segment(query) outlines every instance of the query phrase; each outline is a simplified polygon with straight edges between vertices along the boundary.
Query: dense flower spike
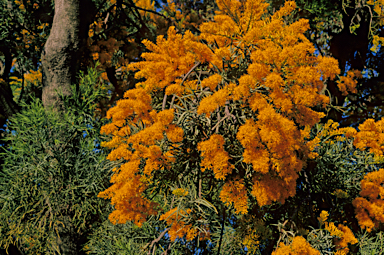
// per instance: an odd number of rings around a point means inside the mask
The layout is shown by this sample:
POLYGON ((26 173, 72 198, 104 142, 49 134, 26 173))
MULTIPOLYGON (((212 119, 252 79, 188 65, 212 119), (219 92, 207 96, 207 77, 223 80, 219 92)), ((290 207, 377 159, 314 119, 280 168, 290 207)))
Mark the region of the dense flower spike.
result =
POLYGON ((327 221, 329 214, 328 212, 323 210, 320 214, 319 218, 318 216, 318 220, 320 224, 321 225, 322 225, 327 221))
POLYGON ((379 171, 368 173, 361 182, 361 186, 360 197, 355 198, 353 202, 355 209, 356 217, 361 228, 366 229, 369 233, 374 228, 378 227, 380 223, 384 223, 384 188, 381 186, 384 182, 384 169, 380 169, 379 171))
POLYGON ((208 47, 201 43, 199 43, 197 39, 191 32, 187 31, 184 36, 177 34, 175 28, 171 27, 169 30, 167 40, 162 36, 157 37, 157 45, 147 40, 142 41, 151 52, 152 53, 143 53, 142 56, 146 61, 130 64, 127 70, 139 70, 134 77, 139 78, 146 78, 145 82, 138 83, 136 86, 145 88, 147 91, 151 91, 169 86, 174 83, 177 78, 185 74, 194 66, 197 61, 202 62, 210 61, 212 57, 212 52, 208 47))
POLYGON ((207 169, 212 169, 215 175, 215 179, 225 179, 226 175, 231 173, 233 166, 228 162, 229 158, 228 153, 224 149, 224 139, 221 135, 213 134, 209 140, 199 143, 198 148, 202 153, 201 170, 203 172, 207 169))
POLYGON ((325 222, 325 229, 329 231, 332 236, 335 236, 340 238, 343 237, 343 233, 340 229, 335 226, 333 222, 325 222))
POLYGON ((367 119, 363 124, 359 125, 359 132, 356 134, 354 144, 358 149, 365 150, 367 147, 373 153, 378 156, 383 156, 384 148, 384 119, 376 122, 372 119, 367 119))
POLYGON ((110 198, 115 207, 115 211, 109 216, 112 223, 124 223, 128 220, 133 221, 139 226, 146 221, 146 216, 157 214, 155 203, 143 197, 142 193, 146 190, 147 186, 146 182, 150 181, 152 177, 152 171, 169 167, 170 159, 165 155, 169 150, 165 151, 157 144, 167 137, 171 142, 176 143, 181 141, 183 136, 183 129, 172 124, 174 116, 173 110, 166 110, 158 112, 154 111, 150 106, 151 98, 144 89, 138 89, 127 91, 124 96, 125 98, 119 101, 116 106, 108 111, 107 116, 113 119, 113 123, 103 126, 100 132, 114 135, 113 139, 108 142, 104 142, 102 145, 113 149, 108 156, 108 160, 118 160, 122 158, 127 161, 119 169, 115 169, 115 175, 111 178, 112 186, 98 195, 101 197, 110 198), (135 127, 145 124, 146 128, 138 132, 134 133, 135 127), (141 161, 145 161, 145 166, 140 166, 141 161), (140 172, 144 175, 140 178, 140 172))
POLYGON ((247 194, 246 189, 244 185, 242 180, 238 181, 233 181, 235 182, 230 181, 226 182, 220 193, 220 198, 222 202, 229 206, 233 203, 233 205, 237 214, 246 214, 248 209, 247 194))
POLYGON ((277 247, 276 251, 272 252, 272 255, 300 255, 304 254, 311 255, 320 255, 321 253, 317 250, 311 247, 311 246, 304 238, 300 236, 296 236, 290 245, 285 245, 284 243, 280 243, 278 249, 277 247))
POLYGON ((338 227, 342 232, 343 233, 341 238, 336 239, 334 242, 336 246, 336 249, 340 250, 338 251, 343 251, 346 255, 349 251, 348 244, 354 244, 358 243, 358 241, 355 237, 352 231, 347 227, 341 224, 339 224, 338 227))

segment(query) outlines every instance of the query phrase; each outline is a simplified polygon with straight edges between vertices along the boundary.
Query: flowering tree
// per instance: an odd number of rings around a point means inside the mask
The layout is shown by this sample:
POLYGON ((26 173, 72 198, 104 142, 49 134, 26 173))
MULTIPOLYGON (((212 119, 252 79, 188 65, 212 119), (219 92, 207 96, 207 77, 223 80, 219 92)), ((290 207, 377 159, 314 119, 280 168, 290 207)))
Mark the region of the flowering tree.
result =
MULTIPOLYGON (((179 0, 165 2, 143 0, 93 1, 96 7, 93 19, 73 13, 75 27, 82 23, 82 45, 70 52, 74 65, 64 64, 61 71, 67 70, 67 81, 76 79, 77 63, 83 71, 95 61, 100 63, 70 89, 71 96, 62 98, 66 112, 61 118, 34 103, 14 119, 13 131, 0 129, 0 134, 7 137, 3 146, 7 152, 0 157, 0 198, 3 202, 0 245, 11 250, 14 244, 25 253, 55 253, 70 249, 73 254, 86 251, 92 254, 210 254, 214 252, 225 254, 382 254, 383 165, 382 82, 379 73, 382 68, 380 27, 382 23, 381 1, 312 1, 248 1, 220 0, 216 3, 179 0), (112 121, 101 128, 104 150, 99 150, 100 130, 105 114, 112 121), (104 171, 113 170, 110 188, 105 181, 111 176, 104 171), (95 195, 112 200, 110 206, 95 195), (104 153, 109 153, 109 164, 104 161, 104 153), (47 141, 41 141, 41 134, 47 134, 47 141), (108 213, 111 223, 104 220, 108 213)), ((0 76, 0 123, 19 110, 19 104, 34 101, 27 96, 42 97, 42 73, 39 67, 42 47, 48 38, 66 35, 52 30, 60 24, 53 25, 52 1, 3 1, 0 10, 0 76)), ((42 56, 56 58, 47 51, 42 56)))
MULTIPOLYGON (((98 195, 110 199, 115 208, 108 218, 114 223, 134 222, 138 226, 142 226, 151 215, 158 215, 160 221, 165 221, 168 227, 163 231, 168 233, 170 241, 175 242, 181 238, 188 242, 210 240, 217 236, 216 248, 220 251, 225 225, 231 226, 248 250, 258 245, 260 240, 268 239, 268 235, 261 236, 262 231, 257 231, 257 223, 242 229, 240 222, 246 223, 256 215, 266 217, 274 205, 284 205, 288 198, 295 196, 298 189, 302 169, 310 170, 308 163, 316 161, 323 136, 339 137, 337 141, 354 139, 355 146, 359 148, 359 138, 364 135, 351 128, 341 129, 331 123, 313 135, 315 125, 325 116, 324 110, 330 99, 324 93, 327 82, 335 79, 341 73, 336 59, 315 54, 315 46, 303 35, 309 28, 308 21, 303 18, 292 22, 295 2, 286 2, 283 7, 271 15, 266 12, 268 4, 257 0, 243 2, 225 0, 216 2, 220 10, 212 21, 201 24, 200 35, 196 36, 187 30, 184 34, 177 33, 173 26, 168 30, 167 37, 159 36, 155 44, 148 41, 142 41, 151 52, 141 55, 146 60, 125 66, 127 70, 137 70, 136 78, 141 80, 134 89, 127 91, 117 105, 108 111, 107 116, 112 122, 102 127, 101 132, 111 135, 111 139, 102 145, 112 149, 108 160, 123 160, 121 167, 113 169, 112 186, 98 195)), ((324 227, 330 235, 341 239, 334 242, 339 253, 348 252, 347 244, 357 242, 350 229, 342 225, 336 227, 332 221, 324 227)), ((281 244, 274 254, 286 254, 289 249, 297 250, 295 254, 320 254, 303 237, 295 237, 290 245, 281 244)), ((339 88, 346 93, 355 91, 356 83, 354 78, 360 76, 360 72, 352 70, 337 80, 339 88)), ((364 144, 373 152, 375 144, 364 144)), ((317 235, 311 232, 310 238, 315 239, 317 235)))

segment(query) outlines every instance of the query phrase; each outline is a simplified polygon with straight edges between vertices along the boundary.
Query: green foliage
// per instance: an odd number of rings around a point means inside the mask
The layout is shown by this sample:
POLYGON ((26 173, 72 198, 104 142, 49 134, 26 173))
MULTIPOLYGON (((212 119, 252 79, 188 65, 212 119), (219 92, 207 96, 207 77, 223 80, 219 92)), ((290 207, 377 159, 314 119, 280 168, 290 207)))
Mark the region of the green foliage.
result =
POLYGON ((358 236, 359 242, 358 244, 359 248, 359 252, 358 254, 364 255, 383 254, 384 252, 384 233, 381 231, 376 234, 376 236, 370 234, 366 232, 362 233, 358 236))
MULTIPOLYGON (((86 250, 88 254, 103 254, 107 255, 118 254, 140 254, 141 249, 144 244, 141 238, 137 239, 137 229, 134 231, 132 224, 116 225, 118 226, 113 225, 109 220, 106 220, 98 230, 91 238, 87 244, 84 249, 86 250)), ((139 231, 143 232, 144 228, 139 231)))
POLYGON ((25 105, 23 111, 9 120, 5 141, 9 144, 7 149, 2 152, 4 163, 0 171, 0 246, 7 249, 12 243, 26 254, 54 254, 60 251, 61 242, 74 242, 79 252, 87 236, 100 221, 102 216, 109 207, 104 200, 97 198, 97 194, 107 187, 112 164, 105 161, 105 152, 99 148, 100 137, 99 132, 100 121, 93 119, 94 100, 101 95, 101 91, 93 89, 93 84, 97 79, 98 73, 91 70, 87 76, 82 76, 82 82, 78 88, 78 93, 64 103, 66 109, 65 113, 50 112, 43 108, 41 101, 35 100, 29 105, 25 105))
POLYGON ((80 71, 79 78, 79 85, 71 85, 71 96, 67 97, 60 96, 63 102, 65 110, 72 113, 76 118, 80 118, 80 122, 87 119, 92 119, 92 125, 94 132, 99 131, 99 129, 103 123, 103 122, 98 119, 93 119, 97 105, 97 104, 101 99, 109 97, 106 88, 100 80, 100 75, 102 74, 98 71, 99 63, 100 62, 96 62, 94 68, 88 68, 86 74, 82 71, 80 71))
POLYGON ((312 204, 319 210, 327 210, 330 214, 333 221, 340 223, 347 221, 351 224, 356 222, 354 209, 351 204, 353 199, 358 196, 360 189, 360 182, 366 173, 378 170, 380 166, 373 155, 367 151, 357 150, 353 144, 353 139, 349 139, 342 135, 326 134, 318 136, 325 130, 324 125, 318 124, 313 130, 313 134, 320 138, 320 145, 316 149, 318 155, 314 168, 308 167, 303 174, 303 185, 302 192, 311 194, 312 204))
MULTIPOLYGON (((87 254, 98 254, 102 255, 127 254, 146 254, 145 249, 149 247, 151 243, 161 232, 161 230, 166 228, 165 224, 161 224, 154 216, 140 228, 130 222, 123 224, 119 224, 113 225, 107 218, 103 223, 90 237, 88 242, 84 248, 87 252, 87 254)), ((158 252, 154 254, 161 254, 166 249, 169 244, 166 240, 162 240, 156 244, 158 252)), ((173 252, 169 254, 183 254, 173 252)))

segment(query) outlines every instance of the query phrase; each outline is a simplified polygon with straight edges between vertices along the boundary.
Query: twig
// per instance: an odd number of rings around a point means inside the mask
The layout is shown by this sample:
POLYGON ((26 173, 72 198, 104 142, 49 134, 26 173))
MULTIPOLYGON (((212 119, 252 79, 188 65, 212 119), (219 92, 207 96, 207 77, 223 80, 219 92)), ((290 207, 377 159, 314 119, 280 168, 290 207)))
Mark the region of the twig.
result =
POLYGON ((167 97, 167 95, 164 91, 164 96, 162 106, 162 110, 165 110, 165 108, 167 97))
POLYGON ((136 8, 143 11, 153 13, 162 17, 170 21, 172 20, 168 17, 167 17, 164 15, 155 11, 146 9, 136 6, 135 8, 136 8))
POLYGON ((218 120, 219 120, 217 124, 210 130, 214 131, 212 130, 216 129, 216 133, 218 133, 219 124, 227 118, 227 116, 224 116, 224 118, 220 119, 219 113, 218 115, 218 120))
POLYGON ((176 95, 173 95, 170 106, 170 109, 172 109, 176 95))
POLYGON ((166 228, 158 237, 151 242, 150 247, 148 253, 148 255, 150 255, 150 253, 152 249, 152 248, 155 244, 161 240, 161 239, 166 233, 169 229, 170 228, 166 228))
POLYGON ((197 66, 200 65, 200 62, 197 62, 188 72, 186 75, 184 75, 183 79, 180 85, 184 84, 183 83, 186 79, 197 66))
MULTIPOLYGON (((191 73, 200 63, 201 62, 197 62, 188 72, 188 73, 184 75, 183 79, 180 85, 184 84, 183 83, 191 73)), ((164 93, 164 97, 162 106, 162 110, 164 110, 166 105, 167 94, 164 93)), ((172 108, 175 97, 176 96, 173 96, 170 108, 172 108)))
POLYGON ((172 209, 173 208, 174 198, 175 200, 175 195, 174 195, 171 202, 170 208, 172 209))
POLYGON ((369 5, 365 5, 364 3, 363 7, 367 7, 369 10, 371 16, 369 24, 369 33, 371 33, 372 26, 373 14, 370 6, 369 5))
POLYGON ((219 129, 219 125, 222 121, 226 119, 226 115, 222 120, 221 118, 219 110, 217 113, 218 123, 212 128, 212 132, 215 128, 216 129, 216 133, 218 133, 219 129))
POLYGON ((236 118, 233 114, 232 115, 229 111, 228 105, 229 103, 227 100, 225 108, 224 112, 226 117, 227 116, 233 118, 235 121, 236 119, 236 118))
POLYGON ((170 250, 172 242, 171 244, 170 242, 167 248, 161 255, 167 255, 169 250, 170 250))
POLYGON ((281 232, 279 236, 279 239, 277 243, 278 244, 276 248, 277 251, 280 242, 283 237, 285 237, 286 233, 286 232, 283 228, 284 226, 285 228, 285 226, 288 221, 287 219, 282 225, 282 226, 281 230, 279 227, 279 232, 281 232))

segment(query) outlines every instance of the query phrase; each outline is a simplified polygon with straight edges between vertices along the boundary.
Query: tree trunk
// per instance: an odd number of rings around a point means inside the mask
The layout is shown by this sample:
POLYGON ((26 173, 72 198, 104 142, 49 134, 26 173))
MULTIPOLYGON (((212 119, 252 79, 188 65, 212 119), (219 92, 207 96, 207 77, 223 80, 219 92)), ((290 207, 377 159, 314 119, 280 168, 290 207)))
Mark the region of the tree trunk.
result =
MULTIPOLYGON (((62 111, 62 104, 58 93, 62 93, 65 97, 71 94, 70 86, 75 83, 88 36, 88 29, 95 16, 96 8, 92 0, 55 0, 55 12, 52 27, 50 33, 43 50, 41 60, 42 64, 43 84, 42 100, 45 108, 47 109, 51 108, 58 112, 62 111)), ((62 215, 66 220, 63 226, 58 229, 58 234, 56 242, 56 246, 62 255, 74 255, 80 253, 76 238, 76 231, 68 215, 62 215)))
POLYGON ((76 78, 83 50, 86 46, 87 33, 90 25, 95 15, 96 6, 90 0, 55 0, 55 11, 52 28, 48 39, 44 47, 42 54, 43 88, 42 100, 45 108, 53 107, 55 110, 59 110, 61 103, 58 96, 58 92, 66 96, 70 95, 70 85, 76 82, 76 78))

